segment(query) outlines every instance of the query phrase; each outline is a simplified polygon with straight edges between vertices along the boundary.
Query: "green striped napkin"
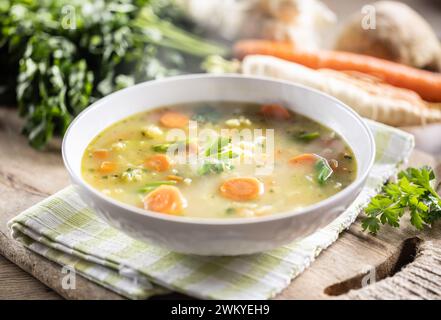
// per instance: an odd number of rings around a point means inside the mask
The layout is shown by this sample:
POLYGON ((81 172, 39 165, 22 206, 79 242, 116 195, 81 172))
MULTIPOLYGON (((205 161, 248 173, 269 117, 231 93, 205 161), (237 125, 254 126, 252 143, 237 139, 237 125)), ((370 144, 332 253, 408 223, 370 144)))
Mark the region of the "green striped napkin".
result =
POLYGON ((268 299, 273 297, 289 285, 290 281, 308 267, 317 255, 335 241, 341 231, 348 227, 354 221, 364 205, 378 192, 385 180, 396 173, 398 165, 407 160, 415 144, 412 136, 399 130, 370 121, 367 121, 374 134, 377 145, 377 155, 375 163, 366 185, 360 195, 345 212, 328 226, 304 239, 268 252, 246 256, 232 257, 206 257, 178 254, 131 238, 111 227, 97 217, 91 209, 81 200, 73 186, 68 187, 22 213, 8 223, 13 237, 31 250, 61 265, 70 267, 83 276, 124 296, 134 299, 142 299, 171 290, 180 292, 194 297, 208 299, 268 299))

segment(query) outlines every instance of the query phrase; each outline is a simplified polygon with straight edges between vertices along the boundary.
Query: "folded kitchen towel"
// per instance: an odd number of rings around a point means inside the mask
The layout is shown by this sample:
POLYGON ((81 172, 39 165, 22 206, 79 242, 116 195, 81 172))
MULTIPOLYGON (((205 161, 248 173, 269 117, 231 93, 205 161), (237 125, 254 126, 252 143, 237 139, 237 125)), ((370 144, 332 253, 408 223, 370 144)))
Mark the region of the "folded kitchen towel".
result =
POLYGON ((405 132, 374 122, 367 121, 375 137, 377 148, 376 160, 367 182, 361 193, 346 211, 328 226, 303 239, 268 252, 251 255, 234 257, 206 257, 178 254, 150 244, 138 241, 111 227, 97 217, 92 210, 81 200, 73 186, 68 187, 25 211, 9 222, 13 237, 31 250, 63 266, 68 266, 85 277, 120 294, 133 299, 142 299, 170 290, 205 299, 268 299, 273 297, 289 285, 290 281, 308 267, 317 255, 335 241, 341 231, 349 227, 361 210, 380 189, 386 179, 397 173, 398 165, 406 161, 414 145, 413 137, 405 132))

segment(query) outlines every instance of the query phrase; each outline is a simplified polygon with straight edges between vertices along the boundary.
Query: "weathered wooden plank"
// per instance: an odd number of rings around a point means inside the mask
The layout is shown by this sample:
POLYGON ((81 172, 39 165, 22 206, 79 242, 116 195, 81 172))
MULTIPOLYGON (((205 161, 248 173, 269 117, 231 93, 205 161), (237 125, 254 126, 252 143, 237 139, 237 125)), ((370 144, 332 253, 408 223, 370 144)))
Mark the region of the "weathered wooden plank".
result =
POLYGON ((63 289, 63 279, 67 274, 62 272, 62 267, 26 249, 15 241, 0 233, 0 254, 2 255, 30 274, 44 284, 52 289, 66 299, 89 299, 93 300, 114 299, 122 299, 122 297, 115 293, 95 284, 80 276, 75 276, 75 286, 70 289, 63 289))
POLYGON ((0 300, 19 299, 27 299, 31 300, 36 299, 57 300, 62 298, 52 290, 36 280, 28 273, 20 269, 15 265, 4 258, 0 255, 0 300))

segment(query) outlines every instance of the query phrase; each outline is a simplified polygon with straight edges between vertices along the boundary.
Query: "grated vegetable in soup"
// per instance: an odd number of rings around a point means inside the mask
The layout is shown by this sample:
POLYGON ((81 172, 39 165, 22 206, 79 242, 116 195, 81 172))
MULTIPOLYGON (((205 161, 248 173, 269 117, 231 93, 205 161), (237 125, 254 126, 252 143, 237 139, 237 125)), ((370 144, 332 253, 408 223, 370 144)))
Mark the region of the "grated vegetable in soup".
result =
POLYGON ((169 106, 137 114, 118 122, 101 132, 88 146, 82 159, 82 175, 87 182, 105 194, 120 201, 148 210, 169 214, 192 217, 215 218, 250 217, 263 216, 300 208, 319 202, 339 192, 351 183, 356 177, 356 161, 352 151, 342 138, 333 131, 308 118, 292 112, 280 105, 230 102, 202 102, 169 106))

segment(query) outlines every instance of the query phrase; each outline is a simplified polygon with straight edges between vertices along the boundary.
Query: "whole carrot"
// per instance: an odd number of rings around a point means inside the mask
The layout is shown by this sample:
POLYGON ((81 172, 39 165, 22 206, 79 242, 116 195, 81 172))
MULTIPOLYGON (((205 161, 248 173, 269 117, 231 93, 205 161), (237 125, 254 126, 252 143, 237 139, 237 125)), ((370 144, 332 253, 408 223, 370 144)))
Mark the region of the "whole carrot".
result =
POLYGON ((392 85, 412 90, 416 92, 424 99, 428 101, 441 102, 441 74, 418 69, 397 63, 365 55, 338 51, 306 51, 298 49, 291 43, 266 40, 243 40, 236 43, 234 50, 236 57, 241 59, 248 55, 269 55, 304 65, 310 68, 317 69, 325 68, 343 71, 357 71, 373 75, 392 85))

